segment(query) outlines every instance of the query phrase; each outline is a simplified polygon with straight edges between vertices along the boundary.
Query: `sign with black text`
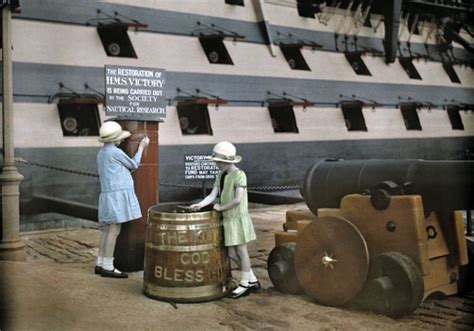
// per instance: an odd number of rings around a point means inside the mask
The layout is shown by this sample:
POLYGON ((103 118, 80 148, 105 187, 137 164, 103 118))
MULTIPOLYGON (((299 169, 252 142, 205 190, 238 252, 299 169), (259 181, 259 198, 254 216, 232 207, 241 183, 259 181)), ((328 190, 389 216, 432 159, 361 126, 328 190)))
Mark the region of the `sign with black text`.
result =
POLYGON ((214 180, 219 171, 219 170, 214 161, 208 159, 210 155, 184 155, 184 171, 185 179, 192 180, 192 179, 203 180, 211 179, 214 180))
POLYGON ((107 115, 119 116, 122 115, 134 115, 152 117, 166 117, 166 99, 164 95, 165 73, 165 69, 133 67, 129 67, 110 65, 105 66, 105 82, 106 100, 105 111, 107 115))

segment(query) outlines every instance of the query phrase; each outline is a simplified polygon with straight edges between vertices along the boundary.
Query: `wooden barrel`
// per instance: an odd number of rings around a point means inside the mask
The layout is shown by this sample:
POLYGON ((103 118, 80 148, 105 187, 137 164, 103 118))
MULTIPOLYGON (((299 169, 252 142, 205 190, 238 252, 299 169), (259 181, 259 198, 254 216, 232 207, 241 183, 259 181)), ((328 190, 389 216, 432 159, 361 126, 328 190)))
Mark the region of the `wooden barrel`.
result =
POLYGON ((230 261, 223 241, 223 229, 220 212, 214 211, 190 212, 176 212, 177 204, 160 204, 149 208, 146 229, 146 235, 144 269, 144 295, 159 300, 175 302, 202 302, 221 298, 227 294, 231 285, 231 274, 230 261))

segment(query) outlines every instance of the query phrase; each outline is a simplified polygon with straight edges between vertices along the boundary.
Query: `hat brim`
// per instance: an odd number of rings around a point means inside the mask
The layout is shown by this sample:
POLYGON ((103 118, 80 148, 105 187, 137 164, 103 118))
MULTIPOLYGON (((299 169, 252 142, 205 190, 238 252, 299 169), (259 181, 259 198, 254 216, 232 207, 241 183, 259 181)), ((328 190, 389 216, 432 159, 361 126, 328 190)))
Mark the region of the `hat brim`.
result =
POLYGON ((129 131, 123 130, 122 131, 118 136, 117 136, 109 138, 98 138, 99 142, 105 143, 109 143, 114 142, 125 139, 131 136, 131 134, 129 131))
POLYGON ((230 163, 237 163, 241 162, 242 159, 240 155, 236 155, 234 158, 234 160, 230 160, 224 159, 217 157, 210 156, 209 159, 210 160, 217 162, 230 163))

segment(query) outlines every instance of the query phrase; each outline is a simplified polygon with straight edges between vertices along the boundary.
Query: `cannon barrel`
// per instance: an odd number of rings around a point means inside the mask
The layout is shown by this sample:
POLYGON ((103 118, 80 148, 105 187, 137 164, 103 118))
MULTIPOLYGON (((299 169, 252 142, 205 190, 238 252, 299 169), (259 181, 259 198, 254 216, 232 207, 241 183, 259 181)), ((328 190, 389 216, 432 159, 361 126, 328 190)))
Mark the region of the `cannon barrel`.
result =
POLYGON ((421 195, 423 200, 425 215, 432 211, 443 213, 455 210, 471 210, 474 206, 474 161, 432 161, 408 159, 404 160, 371 159, 369 160, 321 160, 315 163, 306 173, 301 189, 301 193, 311 211, 316 214, 318 208, 338 208, 341 200, 345 195, 353 193, 362 193, 373 188, 386 181, 391 181, 402 187, 410 188, 409 193, 421 195))

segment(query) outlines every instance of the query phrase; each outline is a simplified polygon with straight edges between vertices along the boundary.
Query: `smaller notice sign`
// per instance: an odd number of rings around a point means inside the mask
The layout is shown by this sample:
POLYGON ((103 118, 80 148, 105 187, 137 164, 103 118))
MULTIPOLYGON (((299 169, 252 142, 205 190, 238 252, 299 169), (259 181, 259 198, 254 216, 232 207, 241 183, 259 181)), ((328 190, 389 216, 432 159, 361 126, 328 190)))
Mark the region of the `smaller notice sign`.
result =
POLYGON ((184 171, 185 179, 190 180, 214 180, 219 171, 219 170, 214 161, 209 160, 209 155, 184 155, 184 171))
POLYGON ((165 75, 164 69, 133 67, 129 67, 110 65, 105 66, 106 103, 105 110, 107 115, 119 116, 122 115, 133 115, 153 117, 166 117, 166 99, 164 95, 165 75))

